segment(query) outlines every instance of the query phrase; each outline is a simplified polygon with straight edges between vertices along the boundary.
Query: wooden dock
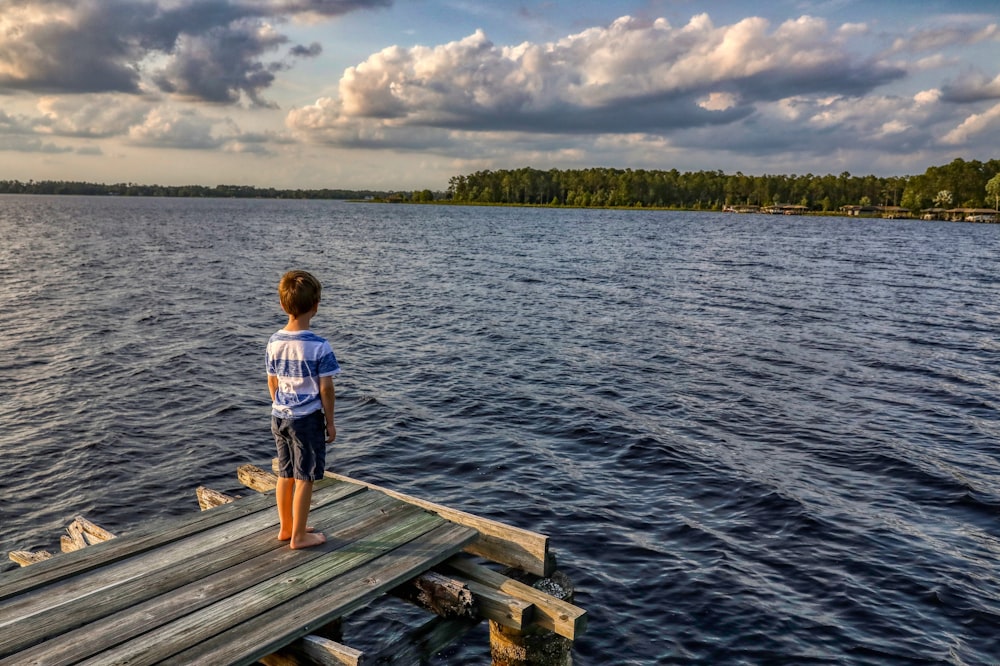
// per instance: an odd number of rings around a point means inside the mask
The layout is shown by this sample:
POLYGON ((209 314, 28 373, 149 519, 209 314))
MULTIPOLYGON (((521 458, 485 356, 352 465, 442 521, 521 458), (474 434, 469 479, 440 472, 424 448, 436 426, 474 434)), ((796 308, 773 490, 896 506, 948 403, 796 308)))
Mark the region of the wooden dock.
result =
POLYGON ((459 552, 463 550, 544 576, 552 566, 545 537, 334 475, 315 484, 310 522, 327 535, 326 545, 294 551, 276 539, 277 521, 273 493, 253 495, 189 516, 161 521, 129 534, 0 575, 0 665, 56 664, 253 664, 263 659, 267 663, 364 663, 363 654, 329 640, 327 655, 305 659, 303 639, 389 592, 395 593, 436 569, 475 599, 472 615, 460 621, 467 628, 483 617, 503 629, 519 632, 535 626, 571 639, 584 630, 586 614, 580 609, 506 577, 459 552), (266 661, 276 654, 287 654, 286 661, 266 661))

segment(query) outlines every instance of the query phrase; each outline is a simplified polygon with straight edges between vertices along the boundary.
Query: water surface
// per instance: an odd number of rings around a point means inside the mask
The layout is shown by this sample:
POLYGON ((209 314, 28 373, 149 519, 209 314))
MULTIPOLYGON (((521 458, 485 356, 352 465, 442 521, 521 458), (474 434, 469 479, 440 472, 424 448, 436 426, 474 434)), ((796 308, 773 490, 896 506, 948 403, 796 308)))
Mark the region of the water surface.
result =
MULTIPOLYGON (((313 328, 330 339, 345 370, 338 382, 338 439, 328 463, 337 471, 549 535, 560 566, 577 585, 577 603, 590 612, 590 630, 575 644, 577 664, 939 663, 978 664, 1000 661, 998 398, 1000 226, 663 212, 362 205, 332 202, 35 197, 0 196, 0 484, 0 550, 54 548, 63 527, 79 512, 118 533, 154 518, 196 512, 195 486, 238 492, 234 469, 243 462, 267 466, 272 455, 262 345, 283 320, 274 289, 283 270, 310 269, 324 282, 324 298, 313 328)), ((404 631, 399 608, 375 608, 347 622, 347 641, 364 648, 404 631)), ((488 663, 488 639, 483 628, 439 658, 440 663, 488 663)))

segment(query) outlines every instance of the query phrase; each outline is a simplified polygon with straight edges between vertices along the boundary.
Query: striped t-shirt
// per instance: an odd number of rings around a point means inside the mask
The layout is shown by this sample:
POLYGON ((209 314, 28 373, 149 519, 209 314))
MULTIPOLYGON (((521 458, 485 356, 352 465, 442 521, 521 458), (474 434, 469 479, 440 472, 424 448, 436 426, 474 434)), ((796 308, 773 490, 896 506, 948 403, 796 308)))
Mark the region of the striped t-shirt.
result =
POLYGON ((341 369, 330 345, 325 339, 308 330, 302 331, 287 331, 282 329, 270 337, 266 349, 266 361, 267 375, 278 377, 278 385, 272 405, 272 414, 283 419, 298 418, 322 409, 319 387, 319 378, 338 375, 341 369))

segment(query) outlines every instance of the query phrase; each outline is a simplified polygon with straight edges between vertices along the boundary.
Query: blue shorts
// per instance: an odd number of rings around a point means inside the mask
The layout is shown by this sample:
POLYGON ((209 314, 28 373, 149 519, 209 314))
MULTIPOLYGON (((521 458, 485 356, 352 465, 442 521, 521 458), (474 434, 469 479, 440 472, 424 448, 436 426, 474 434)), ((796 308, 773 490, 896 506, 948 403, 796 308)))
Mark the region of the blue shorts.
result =
POLYGON ((316 411, 306 416, 293 419, 283 419, 272 415, 272 432, 276 443, 278 462, 278 478, 291 478, 304 481, 316 481, 322 479, 325 473, 326 439, 325 418, 322 411, 316 411))

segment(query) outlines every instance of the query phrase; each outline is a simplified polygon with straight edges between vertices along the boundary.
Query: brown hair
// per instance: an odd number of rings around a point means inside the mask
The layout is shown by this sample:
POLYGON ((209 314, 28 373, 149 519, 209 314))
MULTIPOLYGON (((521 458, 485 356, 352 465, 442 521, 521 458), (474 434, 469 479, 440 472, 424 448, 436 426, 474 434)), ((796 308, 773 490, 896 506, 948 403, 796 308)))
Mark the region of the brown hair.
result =
POLYGON ((279 283, 278 291, 281 305, 285 312, 293 317, 297 317, 313 309, 320 302, 321 284, 312 274, 301 270, 293 270, 284 274, 279 283))

